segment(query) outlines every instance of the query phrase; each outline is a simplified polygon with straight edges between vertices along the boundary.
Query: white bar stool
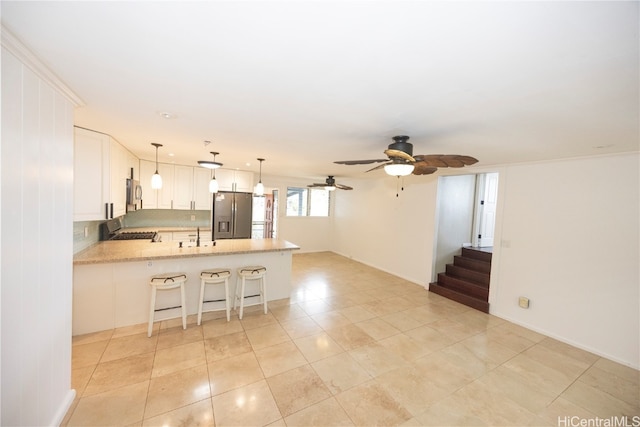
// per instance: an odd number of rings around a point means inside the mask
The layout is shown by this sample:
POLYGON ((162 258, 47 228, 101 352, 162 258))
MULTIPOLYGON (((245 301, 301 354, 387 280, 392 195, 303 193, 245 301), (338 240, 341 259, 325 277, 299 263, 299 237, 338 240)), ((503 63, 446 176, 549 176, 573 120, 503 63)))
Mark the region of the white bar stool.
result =
POLYGON ((236 280, 236 288, 234 302, 234 311, 238 300, 240 306, 239 319, 243 319, 243 313, 245 294, 245 284, 247 280, 260 280, 259 295, 261 298, 261 302, 256 304, 264 304, 264 313, 267 314, 266 276, 267 269, 263 266, 247 266, 238 269, 238 274, 236 280), (237 285, 239 280, 241 280, 241 284, 237 285))
POLYGON ((186 310, 184 285, 187 279, 186 273, 178 272, 174 272, 172 273, 165 273, 152 276, 149 284, 151 287, 151 294, 150 309, 148 331, 148 337, 151 337, 155 315, 155 312, 171 309, 181 308, 183 329, 186 329, 186 310), (170 290, 180 288, 181 301, 181 305, 177 306, 156 309, 156 292, 159 290, 170 290))
POLYGON ((232 272, 229 269, 220 268, 216 269, 210 269, 202 271, 200 275, 201 282, 200 291, 200 299, 197 322, 197 325, 201 325, 201 321, 204 303, 223 301, 221 299, 205 300, 205 289, 206 285, 224 284, 225 296, 224 301, 225 301, 227 321, 230 321, 230 312, 229 289, 228 282, 232 272))

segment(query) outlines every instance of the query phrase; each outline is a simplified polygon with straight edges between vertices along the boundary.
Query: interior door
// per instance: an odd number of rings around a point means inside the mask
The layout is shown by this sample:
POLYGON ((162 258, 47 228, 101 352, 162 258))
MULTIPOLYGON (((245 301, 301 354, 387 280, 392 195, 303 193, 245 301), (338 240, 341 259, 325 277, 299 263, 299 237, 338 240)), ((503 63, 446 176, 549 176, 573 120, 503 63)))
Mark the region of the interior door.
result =
POLYGON ((266 198, 265 209, 264 238, 273 238, 273 212, 274 208, 273 201, 274 199, 273 194, 268 194, 264 197, 266 198))
POLYGON ((473 246, 478 247, 491 247, 494 243, 494 234, 496 215, 498 187, 498 173, 486 173, 478 176, 477 203, 475 217, 473 246))

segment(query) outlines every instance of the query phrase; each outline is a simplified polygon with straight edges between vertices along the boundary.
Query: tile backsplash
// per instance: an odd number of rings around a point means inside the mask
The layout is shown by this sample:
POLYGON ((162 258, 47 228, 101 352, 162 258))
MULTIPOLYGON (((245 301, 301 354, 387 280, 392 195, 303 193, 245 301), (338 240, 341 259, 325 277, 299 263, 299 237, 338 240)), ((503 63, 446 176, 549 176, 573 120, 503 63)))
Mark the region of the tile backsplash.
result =
MULTIPOLYGON (((210 210, 182 210, 160 209, 145 209, 127 213, 122 217, 123 227, 195 227, 210 227, 210 210)), ((106 221, 101 220, 99 221, 81 221, 73 223, 73 250, 74 254, 79 252, 100 241, 100 224, 106 221)))

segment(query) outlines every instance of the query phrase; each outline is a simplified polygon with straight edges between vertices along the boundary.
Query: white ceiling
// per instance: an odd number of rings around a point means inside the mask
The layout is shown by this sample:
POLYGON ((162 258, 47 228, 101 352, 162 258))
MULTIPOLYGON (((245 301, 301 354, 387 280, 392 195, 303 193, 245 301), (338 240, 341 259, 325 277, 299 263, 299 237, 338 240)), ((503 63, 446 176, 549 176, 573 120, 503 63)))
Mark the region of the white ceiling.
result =
POLYGON ((639 2, 600 2, 320 1, 266 1, 134 2, 1 2, 2 24, 45 62, 86 104, 76 110, 76 125, 109 133, 141 158, 155 159, 152 142, 162 143, 159 160, 194 165, 198 159, 211 159, 210 150, 222 153, 216 158, 227 167, 258 171, 257 157, 264 157, 263 173, 309 177, 362 176, 370 166, 333 165, 334 160, 381 158, 393 135, 409 134, 416 154, 463 154, 479 158, 478 166, 639 150, 639 2), (172 113, 173 119, 162 118, 162 112, 172 113))

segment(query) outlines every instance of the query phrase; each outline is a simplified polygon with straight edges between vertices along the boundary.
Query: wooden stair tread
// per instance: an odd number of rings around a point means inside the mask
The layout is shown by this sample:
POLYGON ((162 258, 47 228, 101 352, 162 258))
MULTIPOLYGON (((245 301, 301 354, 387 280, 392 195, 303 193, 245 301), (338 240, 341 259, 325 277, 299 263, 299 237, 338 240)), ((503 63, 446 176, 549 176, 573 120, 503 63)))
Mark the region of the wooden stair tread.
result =
POLYGON ((453 264, 447 264, 445 272, 439 273, 437 281, 428 286, 430 291, 478 310, 488 313, 489 309, 488 301, 492 255, 491 248, 475 248, 463 247, 460 255, 454 256, 453 264))
POLYGON ((445 287, 440 286, 436 283, 431 283, 429 286, 429 291, 473 308, 486 313, 489 313, 489 303, 480 299, 474 298, 470 296, 445 287))

